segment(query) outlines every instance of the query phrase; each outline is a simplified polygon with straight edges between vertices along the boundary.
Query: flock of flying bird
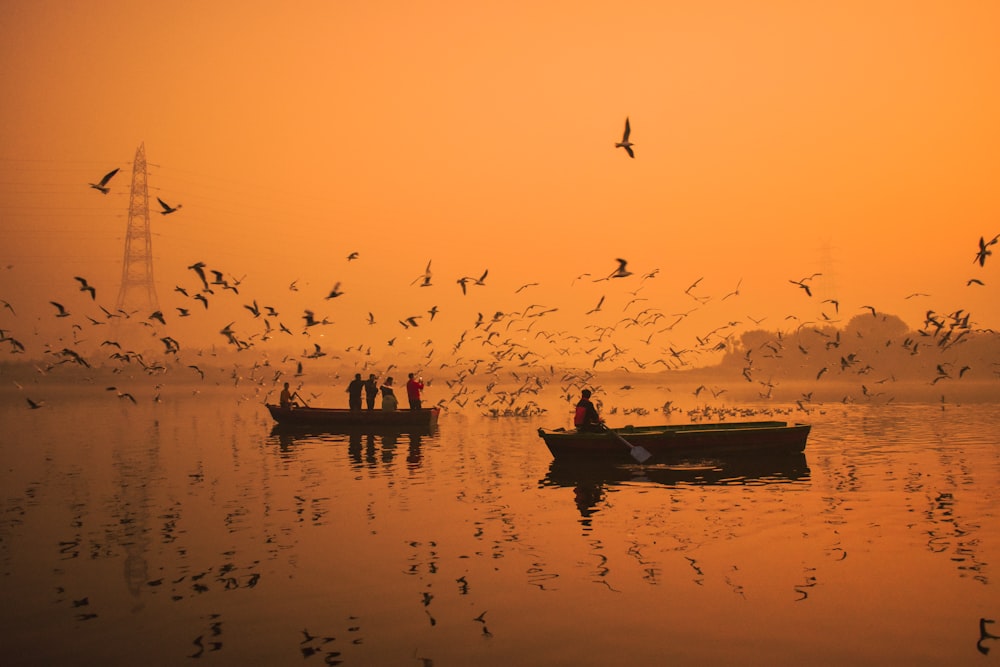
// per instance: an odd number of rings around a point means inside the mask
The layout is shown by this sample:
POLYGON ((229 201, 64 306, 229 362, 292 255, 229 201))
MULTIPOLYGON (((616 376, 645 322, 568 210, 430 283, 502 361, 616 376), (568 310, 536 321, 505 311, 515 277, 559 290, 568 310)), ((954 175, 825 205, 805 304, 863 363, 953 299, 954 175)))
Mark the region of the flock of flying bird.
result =
MULTIPOLYGON (((533 303, 515 312, 480 313, 452 344, 450 356, 435 354, 430 337, 422 344, 428 351, 412 364, 422 369, 438 362, 440 370, 453 368, 454 377, 445 380, 451 395, 438 401, 439 406, 464 408, 470 401, 485 414, 521 416, 545 411, 536 396, 552 382, 560 384, 559 398, 572 404, 583 387, 595 388, 599 372, 621 372, 692 369, 691 357, 700 354, 733 355, 741 348, 736 320, 695 337, 693 346, 660 345, 658 340, 713 298, 699 292, 700 277, 683 291, 693 307, 671 314, 651 306, 629 314, 633 306, 649 299, 639 295, 658 268, 641 275, 617 322, 587 325, 577 334, 543 327, 538 321, 560 309, 533 303), (641 352, 653 355, 645 361, 623 344, 623 331, 634 328, 641 352), (553 360, 566 356, 560 367, 574 369, 558 372, 553 360)), ((240 305, 261 328, 249 333, 235 319, 218 330, 233 351, 242 352, 281 335, 293 338, 332 324, 328 317, 318 317, 313 309, 304 309, 299 330, 281 322, 278 307, 251 300, 240 305)), ((209 303, 227 293, 239 298, 242 280, 198 261, 187 267, 197 279, 193 286, 176 286, 173 290, 193 303, 175 307, 178 319, 209 312, 209 303)), ((304 378, 304 364, 326 357, 341 360, 341 356, 311 341, 300 355, 284 355, 280 364, 292 366, 275 369, 265 350, 250 368, 246 379, 235 366, 230 378, 236 384, 249 379, 268 396, 287 375, 304 378)), ((161 345, 158 355, 175 363, 189 350, 165 331, 169 318, 160 310, 147 314, 111 310, 97 303, 104 318, 85 315, 91 326, 130 321, 150 328, 161 345)), ((968 313, 957 311, 942 317, 929 310, 921 333, 935 336, 940 349, 949 349, 972 334, 968 313)), ((395 335, 382 346, 362 345, 345 347, 357 372, 377 371, 383 378, 397 367, 383 359, 406 357, 395 345, 395 335)), ((114 348, 108 358, 117 374, 135 363, 148 375, 163 375, 171 367, 149 350, 126 350, 115 340, 105 338, 98 349, 114 348)), ((764 358, 777 359, 792 337, 779 333, 759 349, 744 349, 743 380, 762 384, 761 398, 770 398, 774 379, 757 379, 764 358)), ((823 311, 816 322, 802 322, 794 332, 800 353, 808 353, 802 337, 813 332, 830 339, 823 346, 828 350, 841 347, 840 333, 830 328, 839 320, 823 311)), ((74 348, 85 325, 78 320, 71 325, 74 346, 46 347, 45 352, 59 359, 38 372, 47 372, 63 362, 92 368, 85 355, 74 348)), ((626 260, 619 257, 608 274, 580 274, 572 284, 589 277, 594 283, 633 277, 626 260)), ((421 314, 407 314, 396 319, 404 330, 417 329, 434 321, 440 311, 436 305, 421 314)), ((839 372, 851 371, 859 362, 859 354, 850 351, 817 372, 816 381, 839 365, 839 372)), ((470 288, 485 287, 489 270, 456 279, 462 295, 470 295, 470 288)), ((982 268, 1000 239, 999 234, 988 241, 981 236, 974 262, 982 268)), ((11 354, 25 353, 25 345, 6 328, 0 328, 0 343, 6 343, 11 354)), ((431 260, 410 283, 410 287, 434 287, 431 260)), ((634 158, 630 122, 626 117, 623 137, 615 146, 634 158)), ((119 169, 112 169, 90 187, 106 195, 119 169)), ((78 289, 96 303, 98 291, 85 277, 75 276, 78 289)), ((816 273, 790 283, 812 298, 816 273)), ((55 318, 71 318, 70 310, 60 301, 51 300, 55 318)), ((937 365, 938 374, 931 383, 952 378, 947 361, 937 365)), ((346 293, 338 281, 325 295, 325 300, 340 299, 346 293)), ((602 295, 594 307, 581 313, 588 317, 605 311, 606 295, 602 295)), ((171 206, 158 197, 163 216, 177 211, 182 205, 171 206)), ((206 372, 195 363, 183 364, 204 380, 206 372)), ((739 296, 742 280, 719 301, 739 296)), ((135 402, 134 394, 109 387, 120 397, 135 402)), ((907 339, 901 345, 915 354, 919 344, 907 339)), ((839 313, 840 303, 831 298, 822 300, 839 313)), ((804 394, 795 404, 803 410, 810 397, 804 394)), ((870 399, 876 394, 862 384, 862 395, 870 399)), ((539 285, 527 282, 516 290, 515 294, 539 285)), ((369 311, 366 324, 376 325, 375 314, 369 311)), ((287 290, 298 292, 298 281, 290 282, 287 290)), ((876 319, 880 313, 872 306, 864 306, 876 319)), ((14 316, 14 307, 7 301, 0 302, 14 316)), ((44 403, 28 399, 29 406, 36 409, 44 403)), ((701 385, 693 393, 697 399, 707 387, 701 385)), ((357 252, 347 255, 348 263, 360 258, 357 252)), ((717 399, 725 390, 712 388, 711 392, 717 399)), ((666 401, 663 410, 670 412, 673 401, 666 401)), ((962 377, 970 368, 965 365, 956 377, 962 377)), ((762 320, 749 318, 757 328, 762 320)))

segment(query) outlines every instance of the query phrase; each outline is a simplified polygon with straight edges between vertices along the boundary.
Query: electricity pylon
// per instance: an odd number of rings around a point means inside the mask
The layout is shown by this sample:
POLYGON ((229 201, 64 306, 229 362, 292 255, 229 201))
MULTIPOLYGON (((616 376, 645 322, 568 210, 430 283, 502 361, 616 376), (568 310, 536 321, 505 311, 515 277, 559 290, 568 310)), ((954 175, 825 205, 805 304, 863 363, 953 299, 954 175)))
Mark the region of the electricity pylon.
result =
POLYGON ((127 315, 137 311, 144 318, 159 309, 154 280, 148 198, 146 157, 143 143, 137 149, 134 161, 122 271, 121 285, 116 304, 118 310, 127 315))

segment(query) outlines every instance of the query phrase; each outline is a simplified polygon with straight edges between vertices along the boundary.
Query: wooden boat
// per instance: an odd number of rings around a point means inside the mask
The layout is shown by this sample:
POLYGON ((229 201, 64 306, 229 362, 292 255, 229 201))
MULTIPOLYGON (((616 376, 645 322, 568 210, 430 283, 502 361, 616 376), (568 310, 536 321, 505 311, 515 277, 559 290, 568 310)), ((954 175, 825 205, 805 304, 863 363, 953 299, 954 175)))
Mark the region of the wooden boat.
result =
POLYGON ((354 431, 371 432, 393 431, 398 432, 430 432, 436 425, 440 410, 437 406, 418 410, 407 409, 391 411, 379 410, 353 410, 340 408, 299 407, 285 408, 272 404, 265 404, 272 417, 280 427, 307 428, 329 432, 350 432, 354 431))
POLYGON ((583 460, 590 459, 611 459, 631 462, 636 450, 646 450, 650 455, 648 463, 655 463, 680 457, 701 456, 712 457, 751 453, 788 454, 804 452, 810 428, 808 424, 772 421, 708 423, 652 426, 631 426, 594 432, 560 429, 551 430, 539 428, 538 432, 555 459, 583 460))

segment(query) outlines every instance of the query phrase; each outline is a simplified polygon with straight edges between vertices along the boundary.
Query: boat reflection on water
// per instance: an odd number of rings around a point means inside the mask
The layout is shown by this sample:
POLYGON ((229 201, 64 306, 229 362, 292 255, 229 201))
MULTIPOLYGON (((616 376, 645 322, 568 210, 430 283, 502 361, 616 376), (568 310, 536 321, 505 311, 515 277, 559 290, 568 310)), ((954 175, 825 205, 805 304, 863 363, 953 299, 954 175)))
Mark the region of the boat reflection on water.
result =
POLYGON ((539 481, 539 487, 574 487, 576 502, 582 517, 589 517, 603 500, 607 487, 652 484, 669 487, 692 486, 736 486, 799 483, 809 481, 810 473, 804 452, 774 456, 732 456, 710 459, 678 459, 670 462, 645 465, 585 462, 552 461, 547 475, 539 481))
POLYGON ((346 439, 348 456, 353 464, 391 463, 398 455, 401 440, 407 445, 406 459, 407 465, 421 465, 423 437, 435 435, 436 428, 413 428, 401 430, 397 428, 376 428, 338 429, 334 431, 325 429, 274 424, 271 431, 271 440, 277 443, 281 451, 285 453, 290 452, 296 445, 303 444, 325 443, 332 447, 342 446, 346 439))

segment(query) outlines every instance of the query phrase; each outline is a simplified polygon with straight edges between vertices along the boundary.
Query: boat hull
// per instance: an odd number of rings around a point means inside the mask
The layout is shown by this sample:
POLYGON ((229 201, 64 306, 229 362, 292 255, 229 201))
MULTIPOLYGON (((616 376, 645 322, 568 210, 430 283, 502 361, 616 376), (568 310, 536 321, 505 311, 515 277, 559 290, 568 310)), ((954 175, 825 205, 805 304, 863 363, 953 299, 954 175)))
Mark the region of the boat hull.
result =
POLYGON ((277 425, 283 428, 305 428, 327 432, 430 432, 436 425, 440 410, 438 407, 424 408, 417 410, 353 410, 337 408, 319 408, 305 407, 285 408, 267 403, 267 408, 277 425))
POLYGON ((762 422, 700 423, 678 425, 631 427, 612 429, 620 438, 609 432, 584 432, 560 429, 553 430, 539 429, 539 434, 556 460, 616 459, 631 461, 630 449, 621 439, 634 446, 643 448, 651 454, 650 463, 682 457, 698 456, 713 457, 756 453, 779 454, 803 453, 811 426, 807 424, 766 421, 762 422))

